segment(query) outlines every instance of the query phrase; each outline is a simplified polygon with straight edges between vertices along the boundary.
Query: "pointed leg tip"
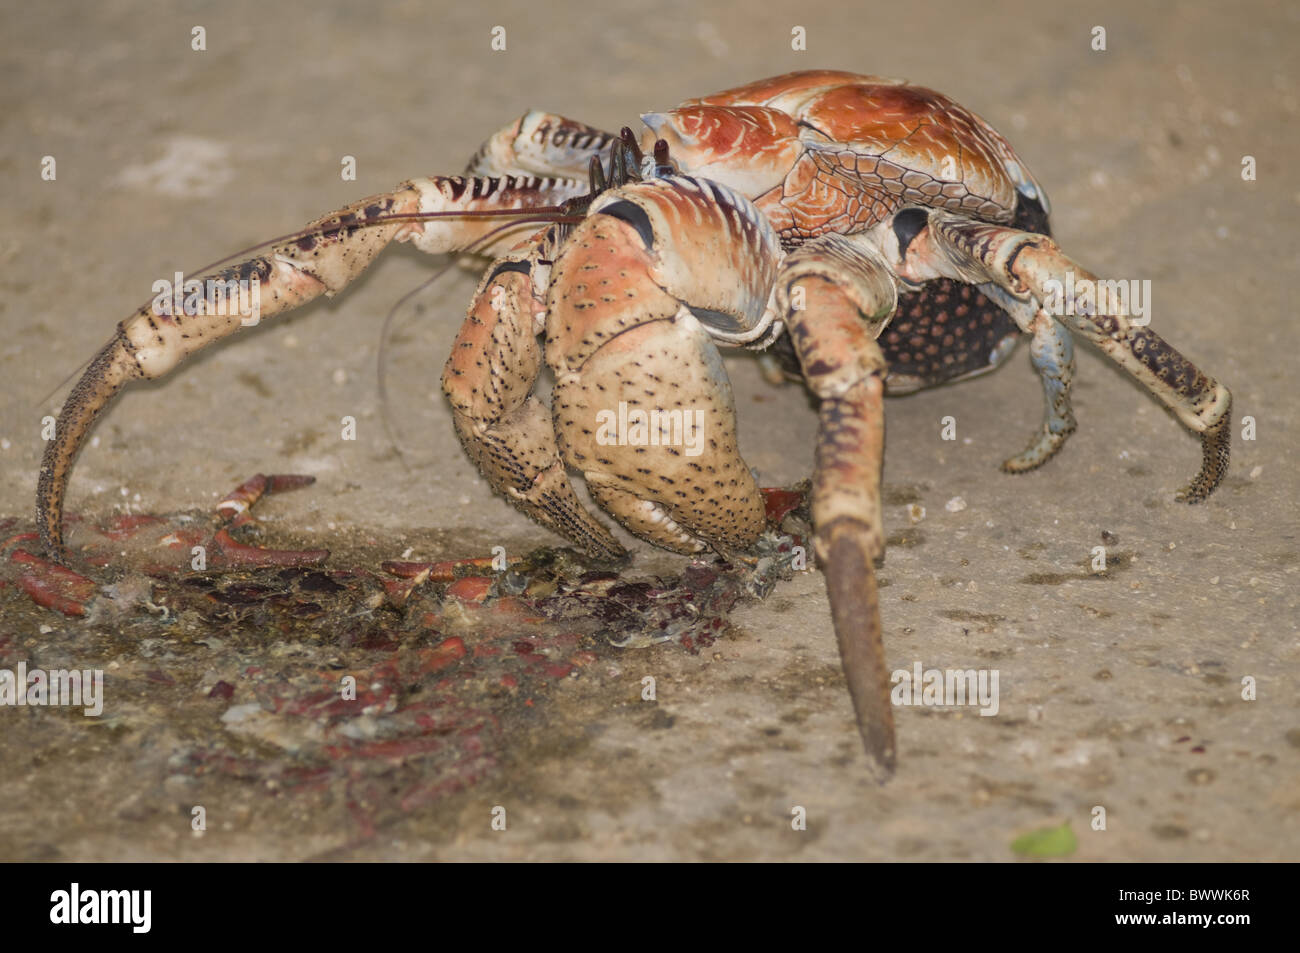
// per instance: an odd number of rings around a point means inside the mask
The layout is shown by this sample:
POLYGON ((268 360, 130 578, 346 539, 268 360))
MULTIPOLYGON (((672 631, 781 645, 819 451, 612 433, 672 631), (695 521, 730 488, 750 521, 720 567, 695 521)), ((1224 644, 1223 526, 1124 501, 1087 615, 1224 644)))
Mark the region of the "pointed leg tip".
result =
POLYGON ((1229 393, 1221 410, 1212 424, 1199 435, 1202 446, 1202 462, 1200 470, 1187 486, 1177 492, 1176 501, 1189 504, 1196 504, 1205 501, 1220 484, 1228 470, 1231 453, 1231 419, 1232 399, 1229 393))
POLYGON ((1041 464, 1037 463, 1027 463, 1020 457, 1012 457, 1002 462, 999 467, 1002 472, 1014 475, 1025 473, 1037 468, 1041 464))
POLYGON ((1176 493, 1175 498, 1178 502, 1194 505, 1206 501, 1220 484, 1228 469, 1229 455, 1228 441, 1225 432, 1226 428, 1217 428, 1202 435, 1203 447, 1203 463, 1201 469, 1191 482, 1176 493))
POLYGON ((888 747, 874 750, 869 745, 866 749, 868 771, 875 783, 882 786, 892 780, 896 772, 897 762, 895 749, 891 741, 888 747))
POLYGON ((1199 481, 1182 488, 1176 492, 1174 499, 1178 502, 1193 505, 1203 502, 1208 499, 1214 487, 1207 488, 1199 481))
POLYGON ((1029 472, 1039 468, 1045 464, 1057 454, 1076 428, 1073 422, 1067 421, 1063 429, 1048 429, 1035 436, 1024 451, 1003 461, 1000 468, 1004 473, 1019 474, 1029 472))

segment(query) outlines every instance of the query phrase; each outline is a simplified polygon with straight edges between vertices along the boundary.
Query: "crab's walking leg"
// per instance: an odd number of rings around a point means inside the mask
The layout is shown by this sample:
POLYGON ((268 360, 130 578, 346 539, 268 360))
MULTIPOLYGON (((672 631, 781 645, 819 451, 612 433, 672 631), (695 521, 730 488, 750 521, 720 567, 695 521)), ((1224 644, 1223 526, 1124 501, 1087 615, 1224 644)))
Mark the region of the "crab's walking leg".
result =
POLYGON ((839 236, 824 236, 797 249, 786 258, 776 282, 775 304, 786 323, 809 388, 822 400, 812 503, 817 559, 826 577, 836 635, 862 738, 882 780, 895 770, 896 748, 890 690, 883 645, 874 565, 885 553, 880 491, 884 436, 883 398, 886 363, 875 339, 897 306, 897 290, 882 258, 867 247, 839 236))
MULTIPOLYGON (((1098 279, 1067 257, 1050 237, 980 222, 941 210, 930 210, 927 223, 902 250, 898 273, 914 281, 949 276, 974 283, 994 282, 1012 296, 1041 310, 1050 302, 1055 319, 1083 336, 1169 407, 1186 427, 1201 436, 1203 457, 1199 472, 1177 497, 1191 504, 1205 499, 1219 483, 1227 469, 1230 449, 1230 390, 1203 373, 1152 330, 1135 322, 1122 302, 1113 302, 1103 311, 1085 298, 1070 299, 1070 289, 1098 288, 1098 279)), ((1049 431, 1052 422, 1049 399, 1049 431)))
POLYGON ((572 487, 558 449, 549 411, 531 394, 541 366, 542 356, 538 338, 545 312, 544 304, 534 292, 533 273, 538 261, 554 243, 553 229, 544 229, 513 259, 504 257, 493 264, 479 287, 444 369, 443 387, 452 405, 455 426, 467 452, 494 489, 530 517, 577 544, 590 555, 614 559, 625 554, 624 548, 581 504, 572 487))
POLYGON ((585 180, 591 156, 606 153, 610 144, 619 137, 566 117, 537 110, 531 110, 487 139, 468 163, 467 174, 496 176, 507 175, 527 175, 585 180))
POLYGON ((1010 473, 1027 472, 1047 462, 1060 448, 1077 427, 1069 396, 1075 369, 1073 340, 1069 332, 1040 309, 1028 323, 1031 364, 1040 375, 1046 404, 1046 412, 1041 430, 1023 452, 1004 461, 1001 468, 1010 473))
MULTIPOLYGON (((415 213, 450 212, 467 214, 504 209, 524 210, 558 203, 585 192, 585 184, 571 179, 442 177, 414 179, 391 192, 356 202, 309 225, 296 239, 272 246, 269 252, 215 273, 195 277, 207 287, 232 288, 232 282, 247 282, 258 320, 282 313, 322 295, 334 295, 353 281, 391 240, 409 241, 430 254, 464 249, 501 224, 498 218, 480 216, 386 222, 382 219, 415 213)), ((58 558, 64 558, 62 513, 70 472, 83 440, 106 405, 132 379, 161 377, 190 355, 256 321, 232 307, 227 297, 210 294, 189 299, 184 309, 160 306, 156 300, 119 324, 115 335, 93 360, 65 402, 43 457, 37 492, 37 522, 45 547, 58 558)))

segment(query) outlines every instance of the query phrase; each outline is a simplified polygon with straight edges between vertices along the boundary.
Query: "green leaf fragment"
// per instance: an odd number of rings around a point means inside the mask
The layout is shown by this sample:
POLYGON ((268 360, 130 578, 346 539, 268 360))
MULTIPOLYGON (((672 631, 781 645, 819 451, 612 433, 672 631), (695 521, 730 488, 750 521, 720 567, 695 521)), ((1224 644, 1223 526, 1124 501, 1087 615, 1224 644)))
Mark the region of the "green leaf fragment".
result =
POLYGON ((1069 822, 1056 827, 1042 828, 1020 836, 1012 842, 1011 849, 1019 855, 1034 857, 1055 857, 1071 855, 1077 848, 1078 842, 1069 822))

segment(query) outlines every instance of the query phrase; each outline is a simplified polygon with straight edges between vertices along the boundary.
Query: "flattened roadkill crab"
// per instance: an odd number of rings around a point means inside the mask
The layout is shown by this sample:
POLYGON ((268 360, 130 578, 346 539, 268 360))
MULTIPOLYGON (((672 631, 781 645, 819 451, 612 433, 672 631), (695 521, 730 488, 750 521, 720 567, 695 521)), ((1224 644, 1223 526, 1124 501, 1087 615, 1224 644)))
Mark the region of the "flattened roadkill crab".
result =
MULTIPOLYGON (((617 137, 563 117, 531 111, 484 143, 463 176, 420 178, 326 216, 259 255, 201 277, 226 288, 252 283, 261 318, 345 289, 391 241, 406 241, 431 254, 473 251, 496 256, 478 287, 442 377, 464 447, 493 487, 515 506, 594 557, 621 557, 625 549, 575 495, 569 473, 581 473, 595 502, 629 531, 668 550, 745 562, 765 528, 764 497, 737 449, 735 407, 717 346, 765 349, 820 400, 820 428, 811 492, 814 550, 827 581, 837 639, 866 751, 882 777, 894 770, 896 752, 874 572, 884 550, 880 487, 884 431, 883 398, 991 371, 1025 333, 1046 397, 1046 418, 1026 449, 1003 464, 1013 474, 1043 465, 1076 427, 1070 404, 1074 333, 1093 343, 1201 437, 1203 465, 1179 498, 1196 503, 1214 491, 1228 466, 1230 395, 1116 301, 1102 307, 1079 291, 1095 279, 1048 238, 1048 199, 1007 142, 985 122, 938 92, 896 81, 835 71, 806 71, 754 83, 642 117, 647 129, 639 145, 629 129, 617 137), (532 395, 543 362, 556 377, 551 408, 532 395)), ((47 551, 64 561, 63 508, 73 461, 90 428, 114 395, 134 378, 160 378, 187 357, 245 324, 222 294, 157 300, 122 322, 67 398, 44 456, 37 495, 37 521, 47 551)))

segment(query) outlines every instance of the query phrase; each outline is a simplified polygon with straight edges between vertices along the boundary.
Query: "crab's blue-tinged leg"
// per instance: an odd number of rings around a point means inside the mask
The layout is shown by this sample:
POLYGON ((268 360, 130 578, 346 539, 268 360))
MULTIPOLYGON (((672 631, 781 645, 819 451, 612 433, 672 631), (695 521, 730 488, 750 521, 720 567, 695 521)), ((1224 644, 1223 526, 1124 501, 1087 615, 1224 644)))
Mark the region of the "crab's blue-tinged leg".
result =
POLYGON ((205 287, 245 288, 251 308, 232 307, 230 297, 209 294, 187 297, 182 307, 156 299, 119 324, 114 336, 94 358, 66 400, 44 453, 37 491, 37 521, 44 544, 58 559, 64 556, 62 521, 64 501, 74 460, 87 434, 108 403, 130 380, 160 378, 193 353, 246 327, 301 305, 321 295, 333 296, 355 280, 391 241, 409 241, 430 254, 469 248, 501 224, 501 218, 477 214, 504 210, 521 211, 555 205, 586 192, 586 184, 576 180, 509 176, 501 177, 436 177, 410 180, 393 191, 362 200, 313 222, 291 239, 272 246, 267 252, 216 272, 191 276, 205 287), (423 213, 456 213, 452 218, 402 218, 423 213))
POLYGON ((1021 473, 1040 467, 1054 456, 1077 427, 1070 400, 1070 390, 1075 371, 1073 338, 1068 330, 1040 308, 1035 300, 1024 301, 1011 295, 997 284, 985 284, 979 289, 988 297, 1003 308, 1022 330, 1030 335, 1030 357, 1032 366, 1039 374, 1043 389, 1046 407, 1044 420, 1040 430, 1023 452, 1003 462, 1002 469, 1010 473, 1021 473))
POLYGON ((1046 413, 1041 431, 1023 452, 1005 461, 1002 466, 1005 471, 1014 473, 1025 472, 1039 467, 1053 456, 1077 427, 1070 403, 1070 388, 1075 369, 1073 341, 1069 332, 1044 313, 1039 312, 1030 324, 1030 362, 1041 378, 1046 404, 1046 413))
MULTIPOLYGON (((1123 301, 1112 301, 1103 309, 1081 290, 1098 288, 1098 278, 1075 263, 1049 237, 981 222, 941 210, 929 210, 926 223, 908 242, 899 242, 897 273, 913 282, 944 276, 976 283, 994 282, 1013 298, 1045 313, 1091 342, 1169 408, 1187 428, 1201 437, 1203 458, 1199 472, 1177 497, 1190 504, 1204 500, 1221 481, 1229 461, 1231 393, 1225 386, 1206 375, 1149 328, 1133 318, 1123 301)), ((1052 445, 1050 438, 1031 447, 1030 456, 1039 447, 1052 445)), ((1043 342, 1051 351, 1050 338, 1043 342)))
POLYGON ((897 290, 886 263, 873 248, 852 238, 827 235, 801 246, 785 259, 775 285, 775 307, 787 327, 809 388, 820 398, 817 458, 812 497, 816 555, 825 575, 839 649, 864 745, 881 779, 893 773, 896 760, 896 746, 874 568, 885 552, 880 490, 884 439, 883 400, 887 367, 876 338, 897 307, 897 290))

